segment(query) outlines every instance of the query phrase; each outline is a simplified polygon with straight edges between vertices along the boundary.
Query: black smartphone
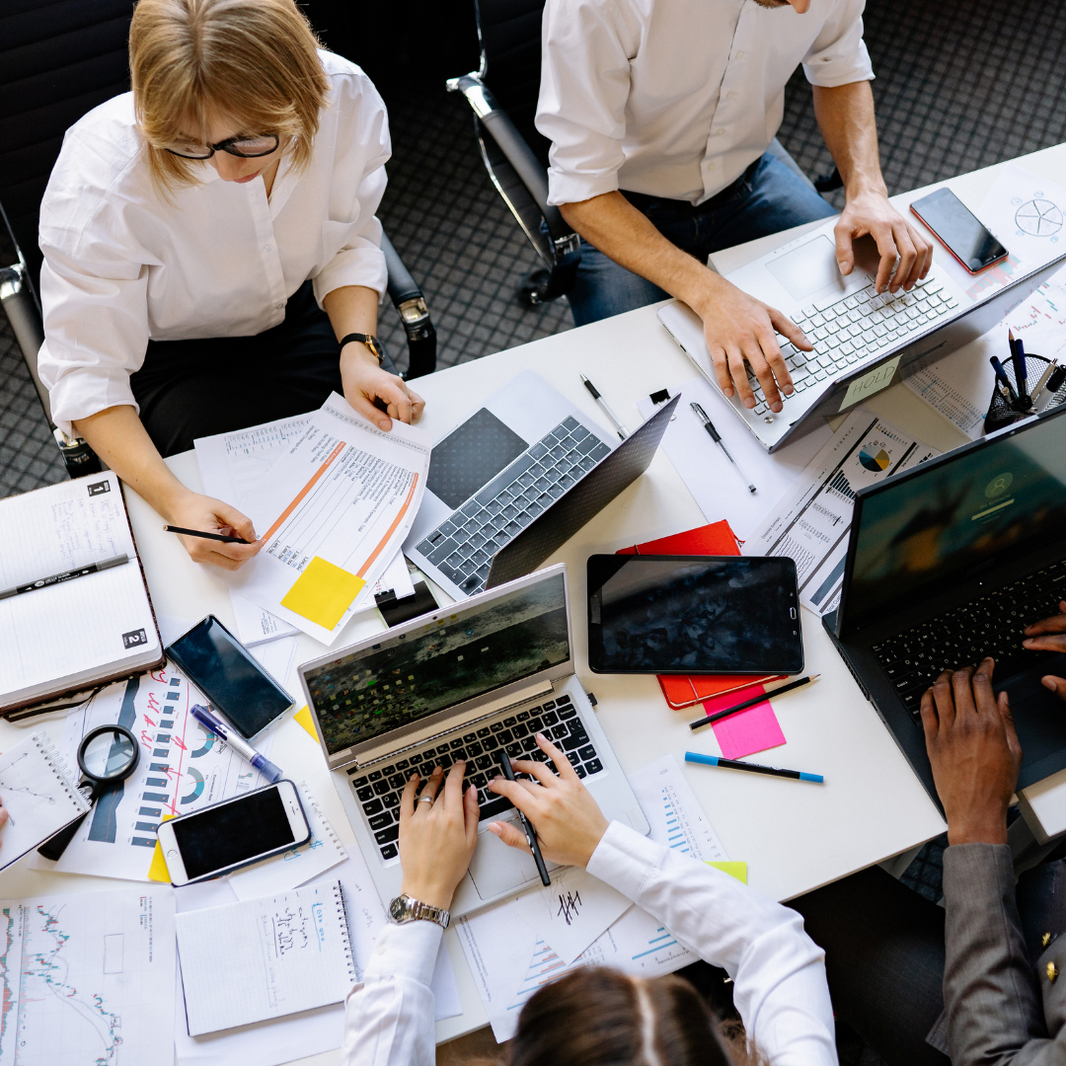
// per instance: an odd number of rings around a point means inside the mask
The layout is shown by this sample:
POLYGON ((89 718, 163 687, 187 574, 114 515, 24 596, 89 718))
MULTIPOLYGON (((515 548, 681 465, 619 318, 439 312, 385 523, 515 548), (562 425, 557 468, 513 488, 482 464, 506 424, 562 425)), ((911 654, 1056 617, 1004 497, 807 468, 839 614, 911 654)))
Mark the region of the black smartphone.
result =
POLYGON ((804 659, 795 563, 787 557, 592 555, 587 562, 589 666, 596 673, 712 674, 796 674, 803 670, 804 659))
POLYGON ((980 221, 965 206, 950 189, 942 188, 912 203, 911 210, 969 273, 974 273, 1003 259, 1008 255, 1008 251, 980 221))
POLYGON ((311 833, 296 787, 289 779, 281 781, 162 823, 156 831, 172 882, 176 886, 221 875, 306 843, 310 839, 311 833))
POLYGON ((215 710, 219 711, 244 738, 251 739, 292 705, 293 700, 261 666, 241 643, 212 614, 165 649, 166 654, 207 698, 215 710))

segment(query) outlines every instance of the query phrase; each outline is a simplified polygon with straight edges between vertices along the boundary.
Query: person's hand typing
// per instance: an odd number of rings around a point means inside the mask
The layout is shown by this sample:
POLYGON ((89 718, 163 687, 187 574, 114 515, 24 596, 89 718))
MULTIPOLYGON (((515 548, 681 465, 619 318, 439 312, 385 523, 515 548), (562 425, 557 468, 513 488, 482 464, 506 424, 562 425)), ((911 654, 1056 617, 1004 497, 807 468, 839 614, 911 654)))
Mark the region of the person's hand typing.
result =
POLYGON ((445 780, 441 766, 436 766, 419 794, 418 787, 422 780, 416 772, 410 775, 401 798, 399 830, 399 848, 402 871, 402 891, 420 902, 446 909, 450 908, 455 889, 467 871, 477 843, 479 811, 476 788, 472 785, 463 793, 464 762, 460 760, 453 765, 445 780))
MULTIPOLYGON (((1023 642, 1023 647, 1028 650, 1066 653, 1066 601, 1060 601, 1058 614, 1032 624, 1025 629, 1026 638, 1023 642)), ((1056 693, 1060 699, 1066 702, 1066 679, 1050 674, 1041 678, 1042 684, 1051 691, 1056 693)))
POLYGON ((977 667, 943 672, 921 700, 921 716, 936 788, 947 818, 949 845, 976 842, 999 844, 1007 841, 1006 814, 1019 772, 1022 755, 1005 692, 996 697, 992 689, 993 659, 985 658, 977 667))
POLYGON ((168 524, 201 531, 241 537, 249 544, 228 543, 181 535, 180 540, 192 559, 197 562, 210 564, 229 570, 235 570, 257 554, 261 547, 250 519, 234 508, 220 500, 186 490, 170 503, 164 515, 168 524))
POLYGON ((419 420, 426 402, 399 377, 386 371, 378 365, 376 357, 362 344, 351 342, 342 350, 340 364, 344 397, 351 407, 369 421, 386 431, 391 429, 393 418, 409 424, 419 420))
POLYGON ((893 207, 884 193, 869 191, 850 197, 835 227, 838 264, 842 275, 849 275, 854 267, 855 257, 852 241, 869 233, 876 243, 880 259, 876 280, 876 291, 883 292, 886 288, 895 293, 901 288, 909 290, 927 274, 932 262, 932 243, 893 207))
POLYGON ((703 322, 705 338, 718 384, 725 396, 732 397, 735 391, 745 408, 752 409, 756 402, 747 374, 746 365, 750 365, 772 411, 779 412, 783 409, 781 394, 792 395, 794 387, 777 339, 778 332, 803 351, 812 351, 813 347, 799 328, 780 311, 750 296, 708 269, 706 283, 706 298, 692 306, 703 322))
MULTIPOLYGON (((532 775, 536 782, 523 780, 511 782, 500 775, 489 783, 490 790, 506 797, 529 819, 535 829, 543 857, 549 861, 563 865, 586 866, 608 825, 595 800, 582 783, 565 754, 539 732, 536 736, 538 746, 548 754, 558 771, 558 777, 546 763, 529 760, 511 760, 515 772, 532 775)), ((525 834, 512 822, 498 821, 489 824, 489 830, 511 847, 529 852, 525 834)))

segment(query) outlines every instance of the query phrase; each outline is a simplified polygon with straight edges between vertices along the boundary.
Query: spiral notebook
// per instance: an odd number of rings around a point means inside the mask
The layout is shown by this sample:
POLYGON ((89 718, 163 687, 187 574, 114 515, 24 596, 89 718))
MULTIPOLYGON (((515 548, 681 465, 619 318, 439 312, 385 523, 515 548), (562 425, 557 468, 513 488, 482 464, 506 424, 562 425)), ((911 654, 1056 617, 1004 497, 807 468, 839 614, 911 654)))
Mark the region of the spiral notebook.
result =
POLYGON ((5 869, 90 809, 90 804, 78 789, 65 764, 44 732, 36 732, 5 752, 0 758, 0 800, 8 813, 8 821, 0 832, 0 870, 5 869))
POLYGON ((176 931, 189 1036, 196 1036, 342 1002, 357 979, 350 939, 342 886, 340 882, 300 888, 291 892, 175 915, 176 931))

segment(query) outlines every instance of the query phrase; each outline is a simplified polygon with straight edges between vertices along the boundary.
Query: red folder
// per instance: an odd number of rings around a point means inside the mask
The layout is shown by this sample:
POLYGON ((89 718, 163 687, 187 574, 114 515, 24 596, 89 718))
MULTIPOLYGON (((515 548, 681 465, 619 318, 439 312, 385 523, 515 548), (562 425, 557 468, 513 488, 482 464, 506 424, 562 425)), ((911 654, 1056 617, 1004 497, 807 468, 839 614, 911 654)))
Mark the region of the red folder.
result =
MULTIPOLYGON (((740 555, 739 544, 727 521, 723 520, 688 531, 620 550, 617 554, 673 555, 740 555)), ((784 675, 768 675, 764 677, 732 675, 659 675, 658 679, 665 698, 671 708, 682 709, 715 696, 781 679, 784 675)))

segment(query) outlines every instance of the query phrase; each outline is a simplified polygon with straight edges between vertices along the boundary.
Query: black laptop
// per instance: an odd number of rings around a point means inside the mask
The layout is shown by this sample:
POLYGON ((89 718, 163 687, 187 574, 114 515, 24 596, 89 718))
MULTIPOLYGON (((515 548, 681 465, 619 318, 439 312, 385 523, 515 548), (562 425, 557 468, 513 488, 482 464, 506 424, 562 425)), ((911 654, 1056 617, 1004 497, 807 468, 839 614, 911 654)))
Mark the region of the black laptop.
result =
POLYGON ((1024 627, 1058 612, 1058 603, 1066 598, 1066 408, 1058 408, 857 492, 840 607, 822 620, 852 672, 935 801, 936 796, 920 718, 920 697, 941 671, 979 662, 987 654, 995 658, 995 691, 1007 690, 1024 756, 1018 786, 1022 789, 1066 767, 1066 705, 1039 683, 1044 674, 1066 675, 1066 655, 1022 649, 1024 627))

